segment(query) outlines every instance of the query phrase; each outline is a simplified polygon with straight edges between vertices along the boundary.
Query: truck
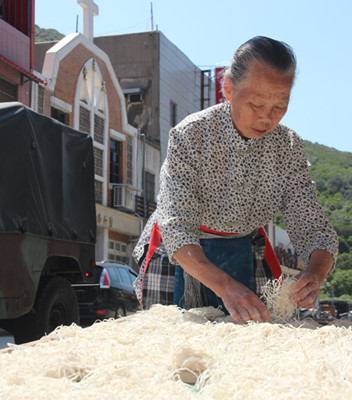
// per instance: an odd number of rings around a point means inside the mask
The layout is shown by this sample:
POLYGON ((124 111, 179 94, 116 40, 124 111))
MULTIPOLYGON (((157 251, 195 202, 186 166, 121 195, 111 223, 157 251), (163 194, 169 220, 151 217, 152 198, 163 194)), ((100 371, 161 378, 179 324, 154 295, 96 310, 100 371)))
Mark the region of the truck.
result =
POLYGON ((37 340, 52 331, 58 326, 79 323, 79 310, 77 297, 73 285, 78 284, 88 284, 94 282, 96 226, 96 218, 94 184, 94 161, 93 142, 91 137, 51 118, 38 113, 18 102, 0 103, 0 327, 11 333, 16 344, 37 340))

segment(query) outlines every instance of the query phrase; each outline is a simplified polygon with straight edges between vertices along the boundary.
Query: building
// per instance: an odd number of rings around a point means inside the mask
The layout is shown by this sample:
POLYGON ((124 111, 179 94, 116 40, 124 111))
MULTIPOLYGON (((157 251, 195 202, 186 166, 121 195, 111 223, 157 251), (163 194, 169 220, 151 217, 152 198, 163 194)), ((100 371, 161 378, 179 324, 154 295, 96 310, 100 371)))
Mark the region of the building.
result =
POLYGON ((34 0, 0 0, 0 98, 0 102, 18 101, 30 107, 31 99, 31 88, 39 86, 45 87, 46 83, 33 73, 34 63, 34 0))
POLYGON ((211 70, 201 70, 180 50, 159 31, 152 31, 140 33, 99 37, 94 38, 94 43, 108 54, 126 99, 128 122, 146 136, 146 141, 160 147, 161 157, 161 163, 166 156, 169 130, 189 114, 196 112, 215 103, 215 86, 211 76, 211 70))

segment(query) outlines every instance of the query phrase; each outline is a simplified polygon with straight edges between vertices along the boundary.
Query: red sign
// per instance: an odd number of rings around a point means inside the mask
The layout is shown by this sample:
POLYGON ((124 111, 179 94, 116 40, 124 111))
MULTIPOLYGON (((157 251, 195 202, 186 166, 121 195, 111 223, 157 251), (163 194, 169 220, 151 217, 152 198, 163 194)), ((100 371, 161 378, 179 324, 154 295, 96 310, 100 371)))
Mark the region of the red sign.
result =
POLYGON ((227 67, 219 67, 215 68, 215 75, 216 95, 216 104, 225 102, 226 101, 226 97, 223 95, 222 88, 223 75, 227 67))

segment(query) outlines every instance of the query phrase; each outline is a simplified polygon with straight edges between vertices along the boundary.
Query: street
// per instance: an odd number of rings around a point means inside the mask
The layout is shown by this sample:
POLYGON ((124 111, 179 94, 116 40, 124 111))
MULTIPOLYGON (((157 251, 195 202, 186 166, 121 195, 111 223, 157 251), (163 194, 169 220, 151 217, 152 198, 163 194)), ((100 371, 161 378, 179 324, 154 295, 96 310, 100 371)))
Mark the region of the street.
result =
POLYGON ((6 331, 2 329, 0 329, 0 349, 6 348, 8 343, 14 343, 14 339, 12 335, 11 335, 6 331))

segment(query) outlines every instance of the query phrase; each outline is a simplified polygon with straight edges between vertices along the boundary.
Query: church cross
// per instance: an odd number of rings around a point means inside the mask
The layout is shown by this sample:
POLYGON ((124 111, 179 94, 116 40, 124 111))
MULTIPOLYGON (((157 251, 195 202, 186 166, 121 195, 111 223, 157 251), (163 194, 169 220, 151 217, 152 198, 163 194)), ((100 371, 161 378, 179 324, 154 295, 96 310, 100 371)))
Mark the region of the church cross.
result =
POLYGON ((83 7, 83 33, 89 40, 93 41, 93 16, 97 16, 99 14, 99 10, 98 6, 94 2, 94 0, 77 0, 78 4, 83 7))

